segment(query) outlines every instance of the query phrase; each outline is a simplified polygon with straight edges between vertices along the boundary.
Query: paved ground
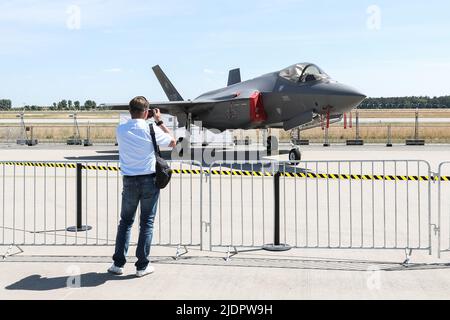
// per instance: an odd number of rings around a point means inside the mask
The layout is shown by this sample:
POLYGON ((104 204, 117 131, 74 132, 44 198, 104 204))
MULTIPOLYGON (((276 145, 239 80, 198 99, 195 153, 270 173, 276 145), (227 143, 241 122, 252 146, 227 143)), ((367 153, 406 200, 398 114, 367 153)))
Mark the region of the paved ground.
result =
MULTIPOLYGON (((319 145, 301 146, 303 160, 392 160, 397 159, 424 160, 429 161, 434 171, 439 163, 445 161, 450 161, 450 149, 449 145, 407 146, 398 145, 391 148, 387 148, 383 145, 350 146, 336 145, 326 148, 319 145)), ((13 144, 0 144, 0 161, 4 160, 13 161, 11 160, 23 161, 27 160, 32 161, 36 160, 41 161, 45 160, 50 161, 76 160, 78 158, 85 160, 117 160, 117 147, 110 145, 97 145, 92 147, 57 145, 46 145, 42 144, 34 147, 20 146, 13 144)), ((279 156, 269 157, 274 158, 287 159, 287 154, 279 156)), ((289 149, 288 145, 283 145, 282 149, 289 149)), ((220 158, 222 153, 218 152, 216 157, 220 158)), ((256 150, 256 147, 251 147, 250 151, 256 150)), ((245 147, 238 147, 241 150, 245 147)))
POLYGON ((378 253, 344 252, 293 251, 282 254, 269 254, 261 251, 250 254, 240 254, 234 257, 227 263, 224 259, 225 255, 216 253, 192 251, 176 262, 172 257, 176 249, 154 248, 152 260, 157 270, 154 274, 141 279, 135 278, 133 264, 127 265, 125 274, 119 277, 108 275, 105 271, 109 264, 112 248, 100 248, 62 249, 48 247, 37 249, 25 248, 25 252, 20 255, 8 258, 0 264, 0 299, 202 299, 387 299, 448 299, 450 295, 448 289, 450 282, 450 266, 445 264, 426 264, 429 259, 426 254, 418 253, 414 254, 414 264, 407 268, 398 263, 404 258, 399 252, 378 253))
MULTIPOLYGON (((177 248, 155 247, 152 252, 156 273, 143 279, 134 279, 132 263, 127 266, 125 276, 113 277, 104 272, 109 265, 113 247, 45 247, 23 247, 24 252, 16 255, 17 248, 0 247, 0 254, 14 254, 0 262, 0 299, 194 299, 413 299, 450 298, 448 288, 450 284, 450 255, 444 253, 441 260, 436 258, 436 251, 430 257, 426 251, 414 251, 411 266, 405 267, 400 264, 405 258, 403 251, 367 250, 293 250, 283 253, 270 253, 262 251, 240 253, 227 262, 224 251, 199 251, 197 247, 191 248, 189 253, 178 260, 172 259, 177 248)), ((437 170, 437 164, 450 159, 450 148, 445 146, 409 147, 395 147, 390 149, 380 146, 350 147, 337 146, 327 149, 317 146, 304 147, 304 160, 420 159, 429 161, 433 171, 437 170)), ((114 147, 104 146, 91 148, 58 146, 41 146, 37 148, 1 146, 0 161, 64 160, 79 156, 83 157, 114 156, 114 147)), ((409 192, 418 192, 414 188, 409 192)))

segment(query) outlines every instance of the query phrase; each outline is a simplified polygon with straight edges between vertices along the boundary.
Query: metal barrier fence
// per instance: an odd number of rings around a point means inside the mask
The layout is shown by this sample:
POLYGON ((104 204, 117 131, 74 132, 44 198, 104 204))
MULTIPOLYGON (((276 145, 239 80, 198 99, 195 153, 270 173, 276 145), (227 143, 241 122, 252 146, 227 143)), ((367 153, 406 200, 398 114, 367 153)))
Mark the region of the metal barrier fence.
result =
MULTIPOLYGON (((152 244, 171 246, 193 246, 211 250, 218 248, 261 248, 268 244, 299 248, 334 249, 395 249, 426 250, 431 254, 434 234, 438 235, 438 253, 450 251, 450 199, 446 196, 450 191, 450 162, 441 163, 438 174, 433 173, 428 162, 417 160, 375 160, 371 161, 303 161, 294 166, 286 162, 264 161, 239 163, 223 161, 213 163, 208 169, 202 168, 202 164, 194 161, 170 161, 174 173, 171 183, 161 192, 152 244)), ((0 245, 44 245, 79 246, 114 245, 121 206, 122 181, 117 162, 0 162, 0 245)), ((139 225, 137 222, 133 228, 131 243, 136 244, 139 225)))
MULTIPOLYGON (((117 162, 0 162, 0 245, 114 245, 118 222, 120 218, 122 182, 117 162), (90 227, 85 231, 85 225, 90 227)), ((161 193, 153 240, 155 245, 199 246, 201 241, 202 189, 202 173, 194 174, 174 175, 169 186, 161 193)), ((174 170, 191 169, 200 165, 193 162, 169 162, 174 170)), ((132 232, 131 243, 137 243, 139 223, 135 223, 132 232)), ((135 219, 139 220, 139 213, 135 219)))
MULTIPOLYGON (((38 139, 40 144, 44 144, 65 143, 74 136, 74 128, 73 124, 33 124, 31 120, 31 124, 26 125, 33 128, 33 138, 38 139)), ((113 124, 107 123, 101 124, 93 122, 91 125, 79 124, 80 135, 83 140, 88 138, 95 144, 113 144, 116 142, 115 135, 117 124, 113 124)), ((450 141, 450 132, 448 129, 448 123, 430 123, 432 124, 421 123, 419 130, 419 137, 426 140, 427 143, 440 144, 448 144, 450 141)), ((380 143, 385 144, 389 139, 389 123, 378 124, 362 124, 360 127, 360 137, 366 143, 380 143)), ((415 130, 414 123, 391 123, 391 143, 404 145, 406 139, 414 138, 415 130)), ((347 140, 356 138, 356 127, 344 129, 342 124, 334 124, 329 129, 329 142, 332 144, 345 144, 347 140)), ((11 125, 5 124, 0 126, 0 143, 16 144, 17 140, 22 138, 22 127, 18 125, 11 125)), ((324 131, 319 127, 300 132, 301 138, 308 140, 312 144, 323 144, 324 140, 324 131)), ((246 130, 245 132, 238 130, 234 130, 232 135, 242 140, 247 136, 254 142, 262 143, 262 139, 258 130, 246 130)), ((285 133, 274 128, 273 133, 277 133, 281 143, 289 143, 291 140, 290 133, 285 133)))
POLYGON ((439 165, 438 175, 439 179, 438 186, 438 222, 436 226, 436 230, 439 236, 438 247, 438 256, 440 259, 441 253, 446 252, 450 252, 450 197, 446 196, 450 194, 450 162, 444 162, 439 165))
MULTIPOLYGON (((37 139, 40 144, 57 144, 61 143, 66 144, 68 139, 73 139, 75 130, 73 125, 68 125, 55 124, 51 125, 37 125, 29 126, 33 129, 33 134, 30 132, 27 133, 28 139, 37 139)), ((89 139, 96 144, 113 144, 116 142, 115 133, 117 125, 105 124, 94 124, 90 125, 80 124, 78 128, 80 132, 80 136, 79 139, 89 139)), ((17 125, 0 125, 0 143, 16 144, 18 139, 26 139, 22 135, 24 128, 17 125)))
POLYGON ((379 249, 416 249, 431 250, 430 213, 430 165, 423 161, 305 161, 294 167, 287 163, 273 162, 260 162, 240 164, 223 162, 216 162, 211 167, 211 172, 226 172, 221 174, 211 176, 210 185, 210 222, 211 226, 210 247, 251 247, 274 243, 273 239, 279 239, 280 243, 299 248, 379 249), (274 198, 274 191, 279 188, 279 199, 274 198), (273 217, 278 209, 279 219, 273 217), (250 172, 261 172, 255 175, 250 172))

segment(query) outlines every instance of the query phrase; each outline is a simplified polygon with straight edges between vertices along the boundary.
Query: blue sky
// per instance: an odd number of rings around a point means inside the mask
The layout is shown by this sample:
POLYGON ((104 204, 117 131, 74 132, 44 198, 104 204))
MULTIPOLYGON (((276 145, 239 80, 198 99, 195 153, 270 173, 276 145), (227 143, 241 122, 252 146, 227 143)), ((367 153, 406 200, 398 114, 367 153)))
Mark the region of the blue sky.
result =
POLYGON ((339 1, 327 0, 310 1, 302 0, 243 0, 239 1, 183 0, 148 1, 134 0, 54 0, 0 0, 0 98, 12 98, 14 107, 25 104, 50 104, 63 98, 83 101, 91 98, 100 103, 126 102, 135 95, 145 95, 153 101, 166 99, 150 68, 159 63, 185 99, 192 99, 204 92, 226 85, 228 69, 240 67, 244 79, 280 69, 292 64, 306 61, 316 63, 336 80, 354 86, 369 96, 438 95, 450 95, 450 34, 450 1, 356 0, 339 1))

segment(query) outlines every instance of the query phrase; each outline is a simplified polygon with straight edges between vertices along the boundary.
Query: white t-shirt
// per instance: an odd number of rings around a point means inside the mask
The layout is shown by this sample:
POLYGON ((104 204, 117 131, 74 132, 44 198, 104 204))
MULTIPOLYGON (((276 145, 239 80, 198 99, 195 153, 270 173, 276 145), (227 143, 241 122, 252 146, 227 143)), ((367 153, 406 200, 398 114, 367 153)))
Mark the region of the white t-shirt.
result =
MULTIPOLYGON (((119 154, 121 171, 122 175, 130 176, 145 175, 155 173, 155 168, 156 162, 155 153, 150 132, 149 124, 144 119, 132 119, 127 122, 118 126, 116 132, 117 141, 119 146, 119 154)), ((165 147, 169 146, 172 140, 172 137, 164 132, 158 127, 154 125, 155 134, 157 145, 161 147, 165 147)))

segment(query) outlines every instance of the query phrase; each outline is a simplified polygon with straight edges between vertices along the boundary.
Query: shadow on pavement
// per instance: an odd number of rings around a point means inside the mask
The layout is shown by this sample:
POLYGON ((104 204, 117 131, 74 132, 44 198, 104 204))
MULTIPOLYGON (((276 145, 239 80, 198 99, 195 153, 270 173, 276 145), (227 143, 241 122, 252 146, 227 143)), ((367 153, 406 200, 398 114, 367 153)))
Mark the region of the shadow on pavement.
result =
MULTIPOLYGON (((450 269, 450 264, 446 263, 412 263, 405 265, 399 262, 350 259, 316 258, 309 257, 295 258, 245 257, 232 257, 227 261, 222 257, 202 256, 185 256, 175 259, 170 256, 156 256, 151 258, 152 263, 160 265, 176 265, 233 267, 266 268, 301 270, 344 271, 362 272, 385 271, 403 272, 407 271, 430 270, 445 270, 450 269)), ((14 256, 7 259, 2 263, 75 263, 79 262, 97 264, 106 264, 110 262, 110 257, 96 256, 85 256, 81 257, 73 256, 31 256, 14 256)), ((42 278, 38 275, 34 275, 7 287, 7 289, 14 290, 19 290, 24 287, 30 288, 39 287, 65 287, 68 276, 57 278, 42 278)), ((83 287, 97 286, 111 280, 128 280, 134 278, 134 275, 117 277, 109 274, 95 273, 89 273, 81 276, 83 287)), ((134 263, 134 258, 130 257, 130 263, 134 263)))
POLYGON ((102 162, 115 161, 119 161, 119 155, 108 155, 106 156, 91 156, 71 157, 65 157, 66 160, 71 161, 95 161, 102 162))
POLYGON ((160 261, 157 260, 152 262, 162 264, 181 264, 192 265, 215 266, 242 267, 267 268, 289 269, 308 270, 337 271, 369 272, 380 271, 407 271, 430 270, 441 270, 450 269, 450 265, 442 263, 434 263, 430 264, 424 263, 412 263, 405 265, 401 263, 391 262, 370 261, 329 259, 281 259, 259 258, 233 258, 226 262, 217 258, 207 257, 183 257, 176 261, 163 259, 160 261))
POLYGON ((101 150, 103 151, 96 151, 96 153, 101 154, 117 154, 120 152, 117 150, 109 150, 111 151, 105 150, 101 150))
MULTIPOLYGON (((42 277, 41 275, 32 275, 8 286, 4 289, 11 290, 45 291, 54 290, 70 287, 71 283, 73 282, 71 276, 67 276, 51 278, 42 277)), ((134 279, 135 275, 121 276, 117 276, 107 273, 97 273, 91 272, 79 276, 81 287, 96 287, 104 284, 108 281, 120 281, 134 279)))

